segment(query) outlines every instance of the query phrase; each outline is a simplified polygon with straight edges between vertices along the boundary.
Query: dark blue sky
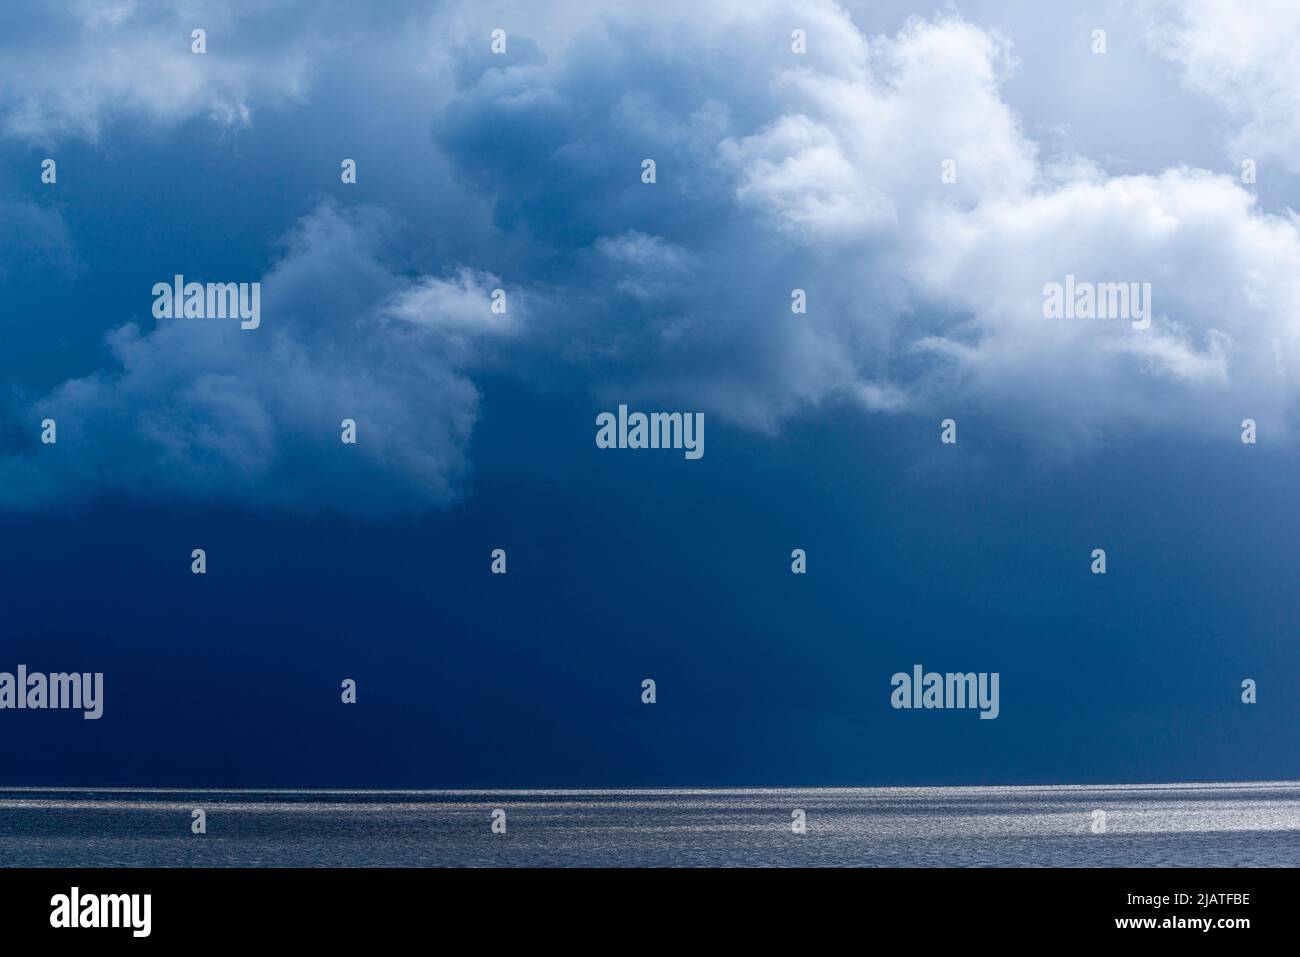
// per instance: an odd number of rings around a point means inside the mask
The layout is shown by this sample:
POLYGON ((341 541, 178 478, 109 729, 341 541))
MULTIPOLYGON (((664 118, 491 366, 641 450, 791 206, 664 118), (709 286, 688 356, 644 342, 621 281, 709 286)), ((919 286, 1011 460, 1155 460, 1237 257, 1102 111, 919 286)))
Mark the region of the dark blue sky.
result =
POLYGON ((1197 86, 1175 40, 1205 24, 1169 25, 1166 43, 1140 44, 1135 24, 1111 23, 1113 76, 1099 76, 1086 29, 972 7, 967 20, 811 4, 754 20, 718 10, 731 33, 713 34, 677 8, 561 26, 523 7, 402 6, 362 25, 341 6, 210 21, 207 61, 188 53, 189 23, 146 5, 120 23, 11 18, 12 43, 41 39, 69 78, 29 76, 0 97, 0 374, 8 384, 0 411, 0 670, 104 672, 107 702, 99 722, 72 712, 0 711, 0 785, 355 786, 451 787, 1070 783, 1295 778, 1300 747, 1296 570, 1292 299, 1300 232, 1284 215, 1296 184, 1279 160, 1257 194, 1233 181, 1239 140, 1263 159, 1275 145, 1197 86), (1066 273, 1155 282, 1158 318, 1148 339, 1035 324, 1041 284, 1066 273), (149 288, 179 272, 198 280, 263 282, 260 329, 155 322, 149 288), (594 417, 618 405, 705 412, 705 456, 596 448, 594 417), (1000 672, 1001 713, 892 710, 890 676, 919 663, 936 671, 1000 672), (1071 89, 1081 77, 1103 93, 1119 86, 1175 134, 1129 143, 1071 89), (171 80, 172 94, 92 53, 105 35, 171 80), (790 16, 814 36, 805 74, 787 72, 790 16), (960 194, 935 194, 939 158, 958 155, 960 194), (510 315, 496 325, 484 307, 494 286, 510 293, 510 315), (508 56, 493 60, 486 37, 500 23, 512 32, 508 56), (790 288, 809 290, 809 316, 789 313, 790 288), (1261 444, 1242 445, 1238 421, 1259 419, 1261 444), (44 415, 59 419, 57 446, 37 442, 44 415), (337 441, 342 417, 358 418, 358 446, 337 441), (658 157, 659 183, 638 182, 642 157, 658 157), (939 421, 958 419, 959 444, 940 445, 939 421), (339 183, 341 158, 358 159, 358 184, 339 183), (40 184, 43 157, 58 158, 58 184, 40 184), (508 575, 489 574, 495 547, 508 549, 508 575), (791 549, 807 550, 808 575, 790 574, 791 549), (358 704, 339 702, 344 677, 358 681, 358 704), (190 574, 190 550, 202 547, 209 573, 190 574), (1088 570, 1096 547, 1107 549, 1108 575, 1088 570), (1241 703, 1242 679, 1258 681, 1258 704, 1241 703), (1021 65, 1002 70, 1001 30, 1021 65), (657 681, 657 704, 640 703, 645 677, 657 681), (1071 73, 1045 50, 1078 54, 1071 73))
MULTIPOLYGON (((492 381, 475 444, 475 492, 448 511, 388 522, 284 518, 237 509, 106 502, 68 514, 5 517, 1 528, 14 556, 0 591, 10 615, 5 661, 106 672, 106 717, 90 723, 71 713, 7 712, 2 754, 8 783, 78 784, 515 786, 546 785, 973 783, 1271 778, 1293 774, 1297 721, 1289 528, 1269 517, 1285 513, 1290 485, 1253 462, 1181 447, 1112 451, 1078 477, 940 463, 917 468, 921 442, 902 422, 866 430, 857 415, 793 426, 783 444, 720 427, 702 461, 655 457, 643 464, 596 450, 585 434, 591 403, 492 381), (1001 717, 979 722, 974 712, 899 712, 888 708, 889 676, 918 662, 939 669, 1001 672, 1001 717), (1242 706, 1237 685, 1247 675, 1260 681, 1260 704, 1242 706), (1108 547, 1109 575, 1088 573, 1092 545, 1108 547), (208 548, 209 574, 189 574, 189 548, 208 548), (490 548, 508 548, 509 574, 488 573, 490 548), (809 575, 789 574, 790 547, 808 550, 809 575), (340 678, 359 681, 358 705, 339 704, 340 678), (639 703, 641 678, 657 679, 658 704, 639 703)), ((983 445, 972 421, 963 455, 983 445)))

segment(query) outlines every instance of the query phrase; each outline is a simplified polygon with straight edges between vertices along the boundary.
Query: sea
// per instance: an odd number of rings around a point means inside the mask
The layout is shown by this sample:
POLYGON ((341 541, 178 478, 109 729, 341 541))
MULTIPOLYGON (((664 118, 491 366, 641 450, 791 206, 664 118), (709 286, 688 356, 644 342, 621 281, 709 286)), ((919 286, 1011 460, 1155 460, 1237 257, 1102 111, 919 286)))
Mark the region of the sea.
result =
POLYGON ((1149 866, 1295 866, 1300 863, 1300 781, 1215 784, 998 787, 669 789, 451 791, 441 790, 55 789, 0 788, 0 866, 494 867, 1149 866), (200 809, 206 833, 194 833, 200 809))

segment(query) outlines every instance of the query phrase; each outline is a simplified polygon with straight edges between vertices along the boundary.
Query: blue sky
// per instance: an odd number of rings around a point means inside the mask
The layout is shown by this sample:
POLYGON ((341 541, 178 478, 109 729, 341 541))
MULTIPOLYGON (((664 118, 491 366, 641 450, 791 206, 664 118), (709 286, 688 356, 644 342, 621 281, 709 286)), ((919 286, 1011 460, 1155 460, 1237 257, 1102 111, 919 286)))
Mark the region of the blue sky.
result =
POLYGON ((1286 3, 1246 16, 1229 4, 845 4, 759 3, 346 5, 96 3, 0 12, 0 376, 0 539, 6 542, 0 669, 104 671, 106 716, 0 712, 0 784, 489 786, 1090 782, 1295 777, 1298 750, 1293 527, 1300 294, 1299 14, 1286 3), (889 676, 920 662, 928 669, 1001 673, 1001 715, 891 710, 889 676), (153 319, 151 287, 179 273, 198 281, 262 282, 262 326, 153 319), (705 413, 706 455, 596 448, 595 415, 618 406, 705 413), (1043 318, 1042 287, 1066 277, 1153 284, 1153 325, 1043 318), (489 574, 494 547, 508 549, 508 575, 489 574), (957 419, 958 444, 941 445, 939 421, 957 419), (791 549, 808 551, 808 575, 790 574, 791 549), (357 445, 339 442, 341 418, 358 421, 357 445), (43 418, 57 419, 59 443, 39 443, 43 418), (339 702, 341 679, 358 681, 358 704, 339 702), (790 313, 791 289, 807 290, 808 314, 790 313), (195 547, 207 549, 208 574, 189 574, 195 547), (1259 703, 1241 703, 1242 679, 1259 682, 1259 703), (1239 441, 1244 417, 1258 422, 1258 444, 1239 441), (1096 547, 1107 549, 1107 575, 1088 571, 1096 547), (342 159, 357 160, 357 183, 339 182, 342 159), (192 29, 207 30, 207 53, 190 53, 192 29), (639 700, 644 677, 659 685, 653 707, 639 700), (806 31, 807 54, 791 53, 791 30, 806 31), (40 182, 44 158, 57 160, 57 183, 40 182), (509 297, 505 316, 488 308, 495 288, 509 297))

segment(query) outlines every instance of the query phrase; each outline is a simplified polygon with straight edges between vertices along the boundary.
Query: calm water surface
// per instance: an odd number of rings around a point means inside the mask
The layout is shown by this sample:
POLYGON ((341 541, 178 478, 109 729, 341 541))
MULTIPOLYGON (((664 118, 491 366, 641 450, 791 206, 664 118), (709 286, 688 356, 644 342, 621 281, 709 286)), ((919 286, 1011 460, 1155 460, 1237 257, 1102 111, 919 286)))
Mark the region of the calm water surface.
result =
POLYGON ((0 864, 11 866, 1002 866, 1295 866, 1300 863, 1300 782, 1201 785, 954 788, 576 790, 569 791, 83 790, 0 789, 0 864), (491 834, 491 811, 499 806, 507 813, 507 833, 491 834), (191 810, 206 810, 208 834, 191 834, 191 810), (807 813, 807 834, 791 833, 791 812, 798 807, 807 813), (1092 834, 1093 810, 1106 811, 1106 834, 1092 834))

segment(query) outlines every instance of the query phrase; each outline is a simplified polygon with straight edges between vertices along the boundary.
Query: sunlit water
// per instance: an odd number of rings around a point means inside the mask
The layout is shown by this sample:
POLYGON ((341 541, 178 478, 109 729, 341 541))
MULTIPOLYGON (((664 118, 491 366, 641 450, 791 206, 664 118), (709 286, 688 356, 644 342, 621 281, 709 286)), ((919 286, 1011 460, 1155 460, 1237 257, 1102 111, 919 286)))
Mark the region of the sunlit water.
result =
POLYGON ((448 791, 40 790, 0 789, 0 863, 10 866, 864 866, 1295 866, 1300 863, 1300 782, 1203 785, 966 788, 708 789, 564 791, 448 791), (207 834, 191 834, 191 811, 199 807, 207 814, 207 834), (806 811, 807 833, 791 833, 792 810, 806 811), (494 808, 506 810, 506 834, 491 833, 494 808), (1095 810, 1105 810, 1105 833, 1093 833, 1095 810))

